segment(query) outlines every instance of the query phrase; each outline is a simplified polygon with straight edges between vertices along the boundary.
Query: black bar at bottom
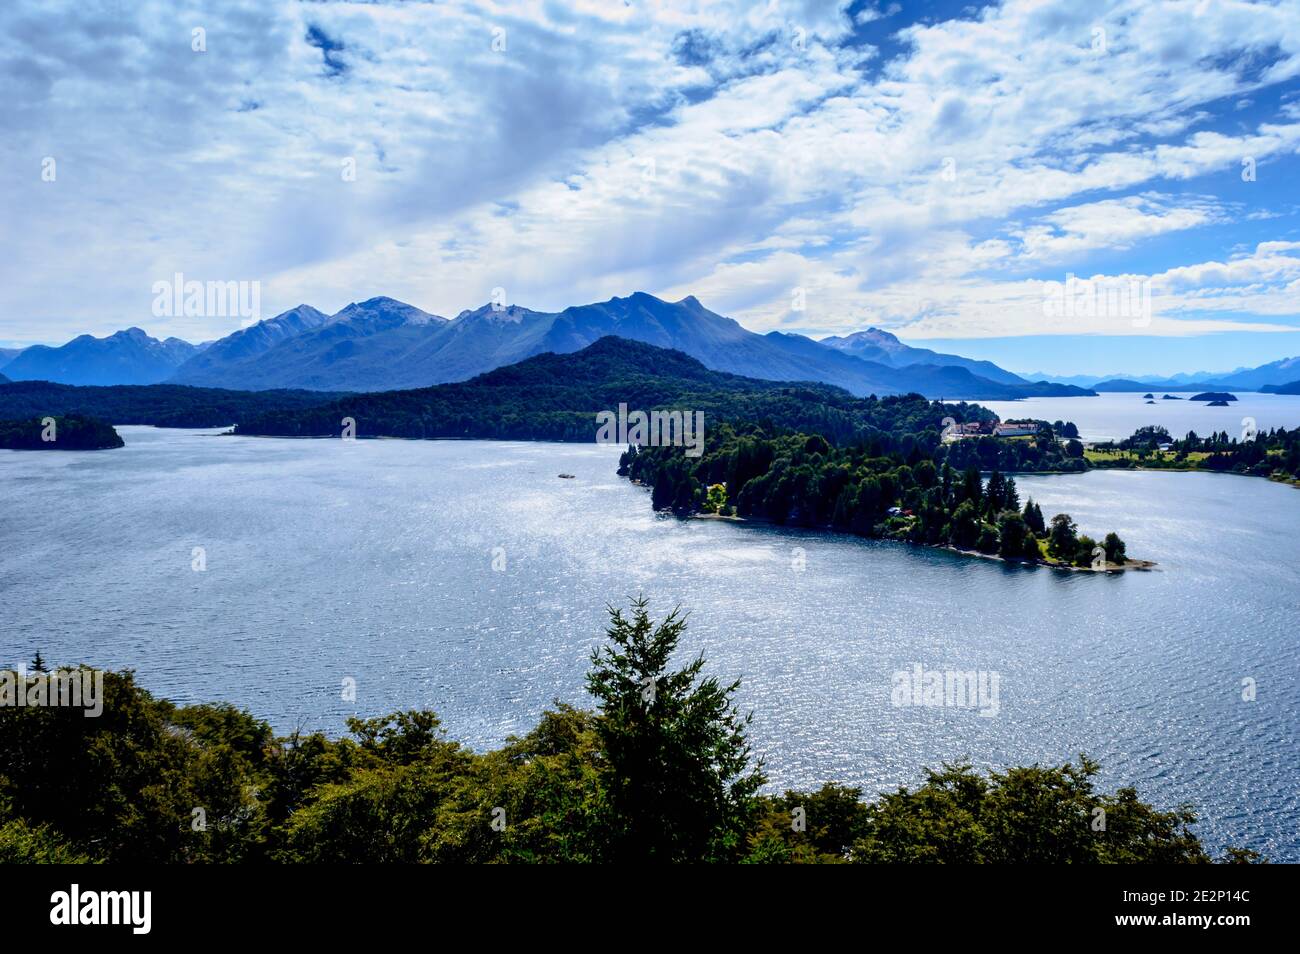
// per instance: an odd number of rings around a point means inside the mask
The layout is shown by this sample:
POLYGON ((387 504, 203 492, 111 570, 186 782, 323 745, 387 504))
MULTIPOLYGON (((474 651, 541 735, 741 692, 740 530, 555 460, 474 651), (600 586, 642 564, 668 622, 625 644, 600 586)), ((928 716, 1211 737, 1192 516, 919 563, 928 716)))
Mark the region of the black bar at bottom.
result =
POLYGON ((1229 866, 1148 868, 864 867, 811 881, 745 866, 726 872, 650 867, 605 871, 573 867, 547 871, 545 878, 493 869, 317 867, 0 867, 0 916, 13 939, 39 933, 118 936, 130 943, 155 939, 212 941, 274 935, 333 944, 348 936, 372 938, 376 929, 468 927, 474 917, 485 932, 583 931, 603 919, 632 931, 653 931, 656 918, 716 923, 720 931, 762 932, 788 919, 791 926, 851 922, 862 932, 881 928, 958 938, 962 922, 1009 933, 1054 929, 1075 937, 1134 934, 1186 937, 1194 934, 1225 941, 1262 927, 1278 930, 1290 919, 1280 910, 1294 887, 1295 866, 1229 866))

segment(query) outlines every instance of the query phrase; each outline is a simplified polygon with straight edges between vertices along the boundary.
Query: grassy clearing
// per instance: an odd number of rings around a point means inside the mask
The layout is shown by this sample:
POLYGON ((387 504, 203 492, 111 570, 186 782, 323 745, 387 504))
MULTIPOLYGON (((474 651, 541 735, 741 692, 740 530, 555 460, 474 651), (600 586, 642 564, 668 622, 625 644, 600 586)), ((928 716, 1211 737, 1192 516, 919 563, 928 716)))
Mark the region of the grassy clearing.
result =
POLYGON ((1166 465, 1175 467, 1183 465, 1191 466, 1211 456, 1208 452, 1196 451, 1188 454, 1181 460, 1177 460, 1175 453, 1170 451, 1153 451, 1142 457, 1128 451, 1103 451, 1085 448, 1085 458, 1091 463, 1108 463, 1118 461, 1131 461, 1135 466, 1166 465))

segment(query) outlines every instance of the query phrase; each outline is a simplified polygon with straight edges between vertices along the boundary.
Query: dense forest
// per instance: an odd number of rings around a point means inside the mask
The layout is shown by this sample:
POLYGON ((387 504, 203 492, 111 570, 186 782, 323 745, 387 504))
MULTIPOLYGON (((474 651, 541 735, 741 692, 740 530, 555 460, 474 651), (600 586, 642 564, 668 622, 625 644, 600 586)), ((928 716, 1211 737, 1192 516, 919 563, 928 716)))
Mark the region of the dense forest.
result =
MULTIPOLYGON (((866 442, 836 447, 820 436, 791 433, 770 436, 757 426, 721 426, 710 433, 702 456, 688 458, 679 447, 631 447, 621 456, 619 473, 651 488, 652 506, 682 514, 715 513, 808 527, 827 527, 864 536, 951 547, 1005 558, 1097 569, 1124 566, 1128 561, 1125 544, 1113 531, 1099 542, 1081 533, 1068 514, 1058 514, 1048 523, 1032 499, 1021 502, 1014 478, 995 470, 986 482, 974 462, 959 472, 945 458, 929 456, 926 442, 904 432, 883 432, 866 442)), ((910 398, 884 399, 906 405, 910 398)))
POLYGON ((27 420, 0 420, 0 449, 19 450, 94 450, 120 448, 125 443, 112 426, 96 418, 77 414, 68 414, 55 417, 40 417, 27 420))
POLYGON ((1120 441, 1094 444, 1087 452, 1091 465, 1096 467, 1190 469, 1241 474, 1291 481, 1300 480, 1300 428, 1289 430, 1281 428, 1244 435, 1239 439, 1225 432, 1214 432, 1202 438, 1193 431, 1176 440, 1161 426, 1151 425, 1137 429, 1131 436, 1120 441))
POLYGON ((0 420, 73 414, 90 415, 117 424, 188 428, 206 428, 228 426, 274 409, 292 409, 306 407, 337 399, 339 395, 322 392, 295 390, 248 392, 165 384, 143 385, 78 386, 39 381, 0 383, 0 420))
POLYGON ((900 427, 916 433, 930 427, 936 444, 945 415, 960 421, 986 421, 994 418, 988 410, 969 404, 931 405, 918 395, 899 409, 873 397, 859 399, 832 385, 761 380, 710 370, 684 353, 608 336, 577 352, 565 354, 546 353, 459 383, 411 390, 360 394, 311 409, 269 412, 236 428, 238 433, 291 436, 339 436, 344 417, 354 420, 356 437, 523 439, 586 442, 596 440, 596 412, 617 409, 621 403, 645 411, 672 406, 703 412, 709 427, 723 420, 744 421, 820 434, 832 442, 867 440, 880 429, 900 427))
MULTIPOLYGON (((984 774, 953 764, 926 773, 923 783, 864 802, 860 789, 829 783, 814 791, 761 794, 765 775, 749 744, 750 719, 734 703, 739 684, 705 675, 702 657, 677 670, 672 662, 686 622, 677 612, 655 623, 640 599, 626 611, 612 608, 605 641, 593 652, 587 679, 592 711, 557 703, 530 732, 493 751, 477 753, 447 738, 435 713, 425 710, 348 721, 351 736, 335 739, 316 733, 277 737, 265 722, 227 704, 176 706, 145 691, 129 671, 103 673, 103 713, 89 719, 77 708, 13 704, 13 694, 50 677, 36 659, 31 674, 0 673, 0 753, 0 862, 469 862, 962 863, 1203 863, 1211 860, 1192 829, 1196 815, 1185 805, 1164 812, 1142 802, 1133 788, 1101 792, 1092 783, 1099 767, 1082 756, 1077 764, 1020 767, 984 774)), ((1223 861, 1255 861, 1250 851, 1229 850, 1223 861)))

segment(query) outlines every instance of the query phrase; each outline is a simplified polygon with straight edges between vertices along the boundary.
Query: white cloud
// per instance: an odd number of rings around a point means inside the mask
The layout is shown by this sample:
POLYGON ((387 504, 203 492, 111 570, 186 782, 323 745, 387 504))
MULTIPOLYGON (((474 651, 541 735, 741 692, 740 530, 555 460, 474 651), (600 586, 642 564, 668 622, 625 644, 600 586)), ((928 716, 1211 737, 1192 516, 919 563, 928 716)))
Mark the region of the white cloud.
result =
MULTIPOLYGON (((1300 151, 1300 118, 1295 101, 1248 127, 1238 104, 1294 79, 1300 67, 1300 3, 1008 2, 963 19, 904 28, 905 53, 883 65, 871 49, 843 45, 853 28, 842 3, 568 3, 311 4, 197 3, 182 17, 160 0, 127 7, 102 0, 54 14, 35 4, 10 3, 0 14, 0 74, 17 94, 0 107, 0 162, 23 173, 0 181, 10 240, 0 264, 0 338, 56 339, 133 324, 197 339, 231 331, 221 320, 149 321, 150 285, 168 275, 261 281, 267 311, 307 301, 328 310, 372 294, 390 294, 446 315, 482 303, 497 285, 520 303, 545 309, 642 289, 677 296, 689 293, 760 328, 799 326, 845 331, 870 320, 932 338, 1041 333, 1041 293, 1025 269, 1047 266, 1065 272, 1098 250, 1141 249, 1152 238, 1247 219, 1237 202, 1216 197, 1209 178, 1237 183, 1244 155, 1266 170, 1300 151), (809 312, 789 313, 789 289, 808 288, 809 312), (58 157, 58 182, 39 181, 39 157, 58 157), (207 27, 208 52, 190 52, 190 28, 207 27), (311 27, 340 47, 327 52, 305 40, 311 27), (356 159, 356 182, 342 181, 340 162, 356 159), (504 30, 505 50, 493 51, 493 29, 504 30)), ((1154 333, 1217 331, 1223 315, 1287 317, 1288 252, 1255 253, 1161 270, 1169 284, 1154 333)), ((886 19, 858 16, 858 26, 902 25, 907 13, 885 8, 886 19)), ((1271 330, 1274 321, 1246 321, 1232 327, 1271 330)))

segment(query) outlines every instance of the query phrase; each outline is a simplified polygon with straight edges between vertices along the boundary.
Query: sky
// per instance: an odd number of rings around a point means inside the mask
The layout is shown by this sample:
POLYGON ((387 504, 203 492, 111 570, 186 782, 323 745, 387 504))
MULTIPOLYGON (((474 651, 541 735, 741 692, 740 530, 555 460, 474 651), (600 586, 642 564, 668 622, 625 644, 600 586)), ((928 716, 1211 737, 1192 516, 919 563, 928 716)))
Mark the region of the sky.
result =
POLYGON ((1300 2, 1071 2, 933 3, 595 0, 425 3, 148 0, 5 0, 0 18, 0 345, 51 343, 136 325, 159 337, 211 340, 250 322, 249 313, 168 314, 157 293, 179 273, 189 282, 249 282, 263 318, 306 302, 326 312, 380 294, 450 317, 493 299, 546 311, 644 290, 672 300, 691 295, 754 330, 829 335, 879 326, 912 344, 994 360, 1011 370, 1091 374, 1222 371, 1300 354, 1300 2))

